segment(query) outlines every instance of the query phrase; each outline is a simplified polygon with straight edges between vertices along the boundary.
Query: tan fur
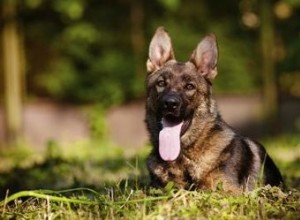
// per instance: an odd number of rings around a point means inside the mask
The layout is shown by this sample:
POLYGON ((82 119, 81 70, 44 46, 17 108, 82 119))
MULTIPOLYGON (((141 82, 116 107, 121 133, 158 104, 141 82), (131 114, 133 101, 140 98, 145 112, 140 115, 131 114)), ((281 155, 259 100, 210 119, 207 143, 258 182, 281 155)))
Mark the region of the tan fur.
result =
POLYGON ((153 148, 148 158, 147 163, 152 185, 156 187, 163 187, 171 180, 178 187, 188 189, 207 189, 214 190, 222 186, 224 190, 230 193, 238 194, 246 190, 252 190, 256 185, 262 172, 264 176, 264 183, 269 183, 273 185, 278 185, 283 181, 280 173, 262 146, 246 137, 240 136, 229 126, 223 120, 218 112, 216 104, 212 97, 212 81, 217 74, 217 64, 218 50, 215 35, 207 35, 198 45, 194 51, 189 61, 183 63, 175 60, 170 37, 164 28, 158 28, 150 44, 147 66, 148 73, 146 80, 147 97, 146 102, 146 122, 153 148), (161 120, 165 117, 169 117, 164 112, 163 98, 171 95, 175 97, 180 101, 172 114, 173 119, 179 120, 188 126, 180 137, 180 154, 174 161, 166 161, 161 158, 159 151, 159 134, 162 128, 161 120), (193 83, 191 89, 187 89, 186 85, 193 83), (162 80, 163 86, 157 83, 162 80))

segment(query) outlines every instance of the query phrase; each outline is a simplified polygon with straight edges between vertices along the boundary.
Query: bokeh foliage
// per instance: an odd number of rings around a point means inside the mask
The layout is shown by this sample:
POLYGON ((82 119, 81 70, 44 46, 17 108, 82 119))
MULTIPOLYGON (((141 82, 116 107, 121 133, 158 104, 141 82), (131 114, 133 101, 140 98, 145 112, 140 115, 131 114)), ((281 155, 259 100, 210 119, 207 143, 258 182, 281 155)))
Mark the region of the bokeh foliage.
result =
MULTIPOLYGON (((27 56, 27 77, 29 93, 35 96, 46 96, 56 99, 74 102, 100 102, 104 106, 108 106, 143 96, 143 78, 145 73, 144 62, 147 57, 147 46, 156 27, 162 25, 168 29, 172 37, 176 55, 179 60, 187 60, 195 46, 206 33, 213 32, 217 35, 220 50, 219 75, 215 83, 216 92, 237 93, 246 93, 257 91, 260 86, 261 80, 259 63, 258 32, 259 26, 258 1, 246 0, 232 1, 228 0, 222 1, 212 0, 192 1, 170 0, 166 1, 156 0, 131 1, 127 0, 107 1, 92 0, 88 1, 78 0, 25 0, 20 5, 20 19, 25 37, 25 41, 27 56), (142 37, 141 42, 136 42, 134 37, 139 32, 142 37), (135 10, 138 3, 137 9, 139 17, 135 17, 135 10)), ((282 20, 278 14, 275 21, 278 46, 276 55, 280 85, 282 90, 289 94, 300 95, 295 79, 299 76, 299 62, 296 62, 300 55, 299 33, 299 4, 298 0, 273 1, 274 12, 279 3, 293 12, 282 20)))

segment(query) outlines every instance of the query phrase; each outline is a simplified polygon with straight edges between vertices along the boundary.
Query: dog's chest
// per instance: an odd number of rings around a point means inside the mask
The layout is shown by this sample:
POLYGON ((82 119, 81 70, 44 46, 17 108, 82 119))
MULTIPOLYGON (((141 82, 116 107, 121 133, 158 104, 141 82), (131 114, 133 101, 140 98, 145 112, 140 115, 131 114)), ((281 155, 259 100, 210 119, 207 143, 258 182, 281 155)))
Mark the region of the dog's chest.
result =
POLYGON ((183 188, 189 188, 193 182, 192 177, 190 173, 190 169, 193 165, 193 163, 186 158, 182 157, 178 160, 171 162, 161 161, 161 159, 156 157, 149 157, 148 160, 148 165, 151 171, 156 178, 157 179, 164 185, 171 181, 178 187, 183 188))

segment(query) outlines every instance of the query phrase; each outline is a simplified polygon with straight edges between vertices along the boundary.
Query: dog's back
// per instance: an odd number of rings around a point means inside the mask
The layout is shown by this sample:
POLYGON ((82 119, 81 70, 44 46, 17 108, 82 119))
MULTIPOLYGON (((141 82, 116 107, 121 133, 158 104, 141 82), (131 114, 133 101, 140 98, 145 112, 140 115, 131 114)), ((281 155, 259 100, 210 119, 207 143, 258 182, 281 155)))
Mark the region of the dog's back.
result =
MULTIPOLYGON (((273 161, 267 153, 264 147, 259 143, 247 137, 239 135, 235 130, 228 126, 225 122, 221 122, 222 126, 219 127, 219 132, 225 131, 225 133, 230 133, 231 139, 229 144, 220 144, 219 146, 222 150, 217 161, 219 162, 218 169, 222 169, 225 175, 224 179, 229 179, 226 181, 233 183, 233 185, 241 187, 245 190, 253 190, 255 186, 260 186, 269 184, 273 186, 278 186, 283 183, 282 177, 278 169, 275 165, 273 161)), ((206 135, 209 137, 214 135, 213 133, 206 135)), ((222 119, 215 123, 219 124, 222 119)))

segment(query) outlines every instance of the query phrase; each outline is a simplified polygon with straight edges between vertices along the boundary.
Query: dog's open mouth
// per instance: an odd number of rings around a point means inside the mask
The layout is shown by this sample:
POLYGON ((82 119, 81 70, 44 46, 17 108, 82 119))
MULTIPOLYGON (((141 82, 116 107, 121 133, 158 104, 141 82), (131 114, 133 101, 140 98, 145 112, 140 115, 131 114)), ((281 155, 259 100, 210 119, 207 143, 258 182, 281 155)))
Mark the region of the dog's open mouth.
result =
POLYGON ((162 124, 162 129, 159 134, 159 153, 161 158, 165 161, 173 161, 177 159, 180 153, 181 148, 180 143, 180 138, 187 130, 190 125, 191 122, 188 120, 184 121, 174 120, 170 121, 165 118, 163 118, 161 122, 162 124))

